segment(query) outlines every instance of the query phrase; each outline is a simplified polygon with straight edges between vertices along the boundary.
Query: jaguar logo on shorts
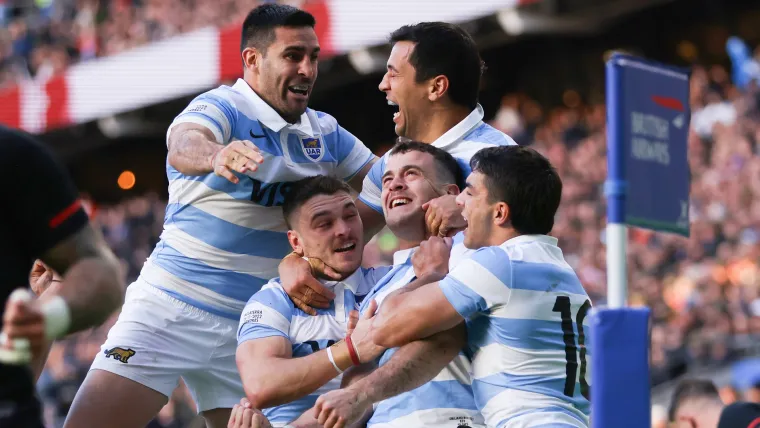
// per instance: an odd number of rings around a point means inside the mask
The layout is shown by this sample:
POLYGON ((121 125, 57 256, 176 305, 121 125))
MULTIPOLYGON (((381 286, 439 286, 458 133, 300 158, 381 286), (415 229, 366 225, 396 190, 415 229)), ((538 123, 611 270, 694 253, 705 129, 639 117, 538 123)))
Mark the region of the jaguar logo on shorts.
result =
POLYGON ((106 358, 111 357, 115 360, 126 364, 130 358, 136 354, 135 350, 128 348, 127 349, 119 347, 115 347, 104 351, 106 358))
POLYGON ((302 148, 305 155, 309 158, 314 161, 318 161, 322 159, 324 153, 324 149, 321 140, 317 137, 315 138, 307 138, 301 139, 302 148))

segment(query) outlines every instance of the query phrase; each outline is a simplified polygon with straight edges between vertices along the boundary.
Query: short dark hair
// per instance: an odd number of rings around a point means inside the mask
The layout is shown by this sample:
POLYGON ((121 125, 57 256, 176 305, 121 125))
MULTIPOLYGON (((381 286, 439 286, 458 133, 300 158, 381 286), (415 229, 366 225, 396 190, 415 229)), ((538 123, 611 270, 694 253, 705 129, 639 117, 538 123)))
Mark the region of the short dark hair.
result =
POLYGON ((674 421, 678 409, 689 399, 705 399, 721 401, 718 389, 712 381, 703 379, 684 379, 676 387, 673 393, 668 413, 669 420, 674 421))
POLYGON ((290 183, 290 187, 284 199, 282 207, 284 217, 288 228, 292 229, 291 220, 292 214, 314 196, 321 195, 333 195, 339 192, 345 192, 350 195, 352 190, 345 182, 335 177, 322 175, 318 175, 301 179, 297 181, 290 183))
POLYGON ((448 94, 453 103, 473 109, 477 106, 480 87, 480 82, 484 69, 484 64, 480 56, 476 43, 468 33, 457 25, 443 22, 424 22, 413 25, 403 26, 393 32, 389 40, 393 44, 403 41, 415 42, 415 46, 409 58, 410 63, 416 71, 416 79, 418 83, 440 75, 445 75, 449 81, 448 94))
POLYGON ((431 154, 433 157, 437 168, 437 178, 449 184, 456 184, 460 191, 464 186, 464 175, 456 159, 449 153, 433 145, 415 141, 408 141, 399 139, 393 148, 389 151, 389 156, 396 154, 404 154, 408 152, 414 151, 431 154))
POLYGON ((249 47, 254 47, 264 53, 275 39, 274 29, 278 27, 314 27, 316 22, 314 17, 310 13, 288 5, 268 3, 257 7, 251 10, 247 16, 242 26, 241 45, 241 52, 249 47))
POLYGON ((555 215, 561 201, 562 183, 558 174, 547 158, 531 148, 512 145, 481 149, 470 159, 471 171, 482 173, 485 177, 485 183, 491 203, 504 202, 509 206, 509 219, 513 228, 521 234, 548 234, 553 228, 555 215))

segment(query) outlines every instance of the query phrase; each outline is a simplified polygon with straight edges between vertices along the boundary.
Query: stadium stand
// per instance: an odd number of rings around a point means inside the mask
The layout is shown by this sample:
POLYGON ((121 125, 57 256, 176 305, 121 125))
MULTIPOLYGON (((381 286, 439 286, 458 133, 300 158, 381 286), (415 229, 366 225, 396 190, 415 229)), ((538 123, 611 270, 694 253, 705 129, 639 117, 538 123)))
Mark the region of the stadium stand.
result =
MULTIPOLYGON (((737 384, 733 363, 760 352, 760 248, 760 85, 738 81, 727 67, 725 48, 726 34, 720 33, 708 57, 724 59, 692 68, 692 129, 689 145, 692 180, 691 204, 692 224, 690 239, 632 229, 629 243, 630 303, 652 307, 651 377, 653 385, 665 386, 686 372, 714 373, 727 402, 739 398, 760 402, 760 378, 747 377, 737 384)), ((232 28, 258 0, 52 0, 26 1, 0 0, 0 93, 26 80, 42 82, 62 73, 73 64, 107 56, 206 27, 232 28)), ((520 145, 530 145, 547 155, 558 168, 566 186, 554 233, 596 305, 604 304, 606 289, 604 241, 605 210, 602 186, 605 176, 605 105, 583 102, 586 94, 567 90, 559 108, 519 92, 503 95, 499 109, 491 112, 491 124, 512 136, 520 145)), ((134 279, 161 232, 165 201, 152 192, 112 205, 99 205, 94 217, 123 265, 128 282, 134 279)), ((39 384, 50 426, 61 426, 73 396, 117 315, 101 328, 56 343, 39 384)), ((200 426, 186 391, 181 386, 151 427, 176 427, 200 426)), ((396 247, 395 238, 385 231, 365 249, 365 265, 388 264, 396 247)), ((661 422, 665 402, 655 396, 654 422, 661 422)), ((328 0, 289 2, 313 8, 328 0)), ((73 112, 60 125, 84 122, 73 112)), ((760 46, 748 54, 760 62, 760 46)), ((334 51, 348 50, 352 44, 330 47, 334 51)), ((689 57, 690 44, 683 44, 682 56, 689 57)), ((754 32, 754 45, 760 40, 760 33, 754 32)), ((380 146, 388 149, 389 140, 380 146)))

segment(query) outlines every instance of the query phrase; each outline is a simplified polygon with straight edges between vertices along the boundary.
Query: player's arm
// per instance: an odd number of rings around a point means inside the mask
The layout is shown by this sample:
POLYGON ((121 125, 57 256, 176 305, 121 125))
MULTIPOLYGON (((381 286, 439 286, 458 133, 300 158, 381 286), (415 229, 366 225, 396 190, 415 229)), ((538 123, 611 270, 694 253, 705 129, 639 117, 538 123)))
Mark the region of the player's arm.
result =
POLYGON ((62 282, 52 284, 36 301, 8 301, 4 317, 3 332, 11 339, 25 339, 29 341, 33 358, 45 358, 44 343, 56 338, 101 324, 123 303, 124 288, 119 264, 102 237, 89 223, 74 185, 63 167, 44 146, 25 137, 11 138, 3 143, 6 149, 17 150, 18 160, 9 155, 4 158, 8 165, 0 162, 2 169, 24 185, 10 186, 6 189, 7 200, 14 201, 7 212, 16 228, 24 232, 23 251, 44 262, 63 277, 62 282))
POLYGON ((364 235, 367 242, 381 230, 385 225, 385 221, 381 201, 381 192, 382 186, 381 179, 383 172, 386 158, 382 158, 373 163, 372 167, 363 179, 361 187, 361 192, 357 201, 357 207, 364 226, 364 235))
POLYGON ((167 133, 168 163, 182 174, 193 176, 203 175, 213 172, 235 183, 239 181, 234 172, 243 173, 256 170, 263 159, 257 147, 250 141, 231 141, 238 112, 227 99, 217 95, 206 93, 197 98, 174 120, 167 133))
POLYGON ((349 372, 344 376, 344 389, 329 392, 319 397, 315 405, 315 411, 319 422, 337 419, 347 424, 362 424, 371 416, 373 404, 419 387, 431 380, 448 364, 456 357, 466 342, 466 327, 462 323, 452 329, 435 334, 425 339, 412 342, 398 349, 385 364, 374 370, 358 370, 361 366, 350 370, 360 372, 347 380, 349 372))
POLYGON ((297 400, 313 392, 334 378, 339 374, 330 361, 325 350, 300 358, 292 358, 291 343, 289 339, 280 336, 245 341, 239 346, 237 352, 237 361, 246 395, 253 407, 261 409, 276 406, 297 400))
MULTIPOLYGON (((304 357, 293 358, 289 336, 290 322, 294 309, 287 297, 279 288, 270 288, 258 292, 244 309, 238 334, 237 363, 247 397, 254 408, 266 408, 290 402, 312 393, 322 386, 353 365, 347 344, 343 339, 326 349, 320 350, 304 357)), ((369 335, 365 333, 363 342, 354 344, 359 351, 371 355, 375 347, 369 335)), ((364 325, 369 326, 367 319, 364 325)))
POLYGON ((509 259, 504 251, 497 247, 486 247, 477 251, 468 259, 461 262, 439 282, 431 282, 431 278, 420 278, 387 297, 373 322, 373 340, 380 346, 397 347, 418 339, 452 328, 474 314, 507 302, 510 296, 511 266, 509 259))

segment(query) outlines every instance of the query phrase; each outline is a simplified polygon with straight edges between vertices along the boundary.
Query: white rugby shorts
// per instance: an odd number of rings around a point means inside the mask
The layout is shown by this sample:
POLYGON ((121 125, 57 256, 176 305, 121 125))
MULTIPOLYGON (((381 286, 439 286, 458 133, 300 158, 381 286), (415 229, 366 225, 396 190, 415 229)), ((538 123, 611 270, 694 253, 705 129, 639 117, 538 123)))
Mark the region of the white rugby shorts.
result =
POLYGON ((117 321, 110 332, 90 368, 108 371, 137 382, 170 397, 182 376, 198 408, 198 412, 219 408, 231 408, 245 396, 235 359, 238 321, 217 316, 178 300, 139 278, 127 288, 124 306, 117 321))

